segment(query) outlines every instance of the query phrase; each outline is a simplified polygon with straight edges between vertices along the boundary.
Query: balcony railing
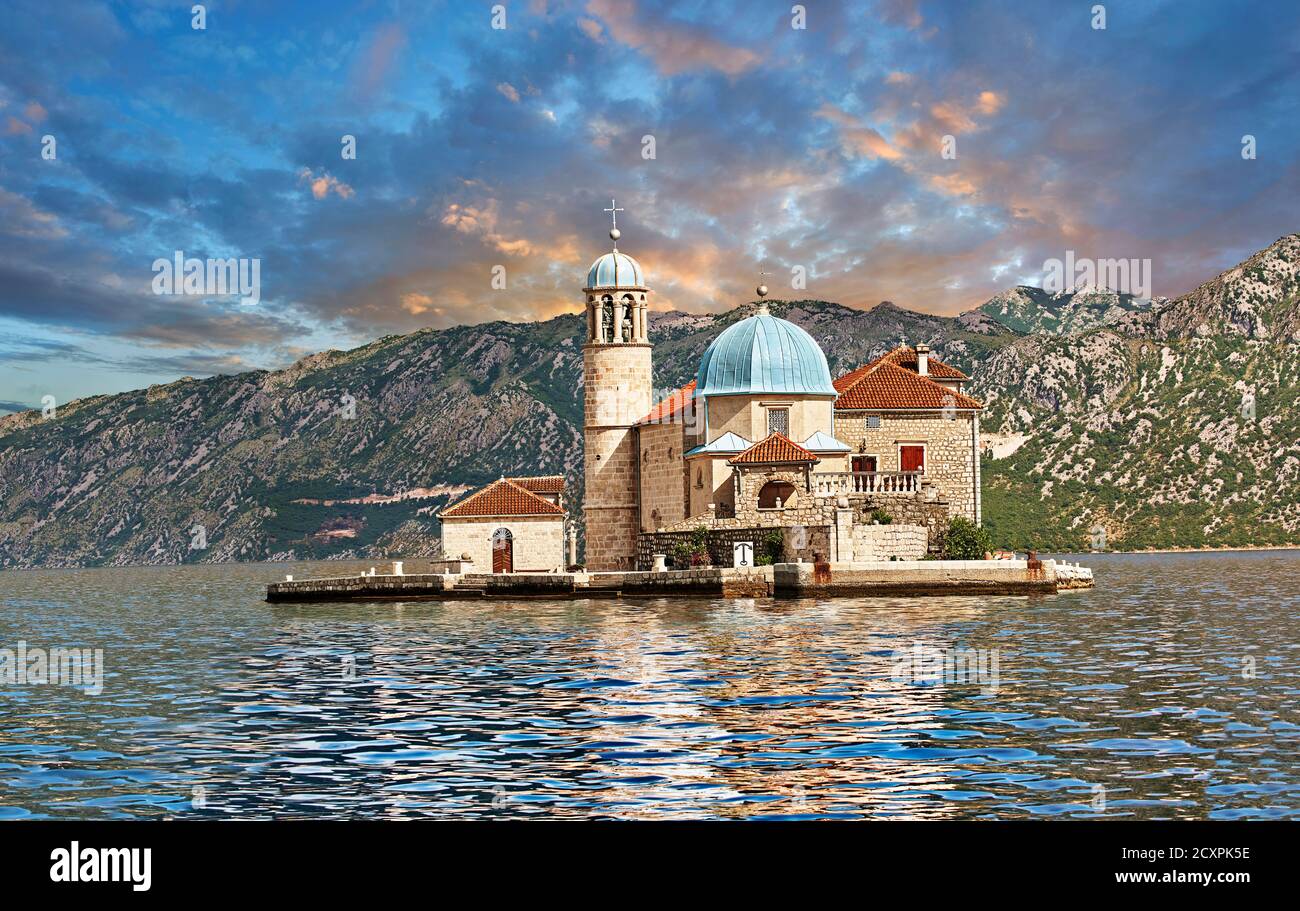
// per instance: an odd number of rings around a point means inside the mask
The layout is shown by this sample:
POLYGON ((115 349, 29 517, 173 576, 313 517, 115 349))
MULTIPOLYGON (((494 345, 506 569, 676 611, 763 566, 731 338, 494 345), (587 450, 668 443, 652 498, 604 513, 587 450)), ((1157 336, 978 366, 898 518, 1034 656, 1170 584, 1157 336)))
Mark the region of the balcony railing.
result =
POLYGON ((846 494, 912 494, 921 490, 922 476, 921 472, 828 472, 826 473, 813 473, 812 478, 816 496, 834 496, 846 494))

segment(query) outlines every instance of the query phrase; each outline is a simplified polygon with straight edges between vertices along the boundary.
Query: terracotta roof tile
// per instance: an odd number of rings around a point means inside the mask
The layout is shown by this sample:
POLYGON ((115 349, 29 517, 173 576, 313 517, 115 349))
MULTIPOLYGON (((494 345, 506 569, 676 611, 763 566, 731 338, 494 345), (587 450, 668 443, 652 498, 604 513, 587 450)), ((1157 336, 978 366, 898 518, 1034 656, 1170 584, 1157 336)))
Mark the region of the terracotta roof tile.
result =
MULTIPOLYGON (((883 363, 891 363, 909 370, 914 373, 917 371, 917 356, 914 348, 904 345, 896 348, 835 380, 834 385, 837 391, 842 393, 854 383, 883 363)), ((932 355, 928 359, 928 375, 932 378, 967 381, 971 378, 961 371, 939 360, 932 355)))
POLYGON ((942 409, 946 407, 977 410, 983 407, 978 400, 923 377, 893 363, 881 363, 862 375, 842 391, 834 406, 836 410, 942 409))
POLYGON ((639 424, 677 423, 674 419, 686 411, 693 401, 697 380, 693 380, 684 386, 670 394, 655 405, 648 414, 637 422, 639 424))
POLYGON ((502 516, 565 515, 564 510, 514 481, 503 478, 483 488, 440 513, 441 518, 502 516))
POLYGON ((517 477, 507 479, 533 493, 563 493, 565 488, 565 480, 563 475, 553 475, 549 476, 517 477))
POLYGON ((798 462, 819 462, 818 456, 778 432, 774 432, 767 437, 752 446, 744 452, 730 460, 730 464, 798 462))

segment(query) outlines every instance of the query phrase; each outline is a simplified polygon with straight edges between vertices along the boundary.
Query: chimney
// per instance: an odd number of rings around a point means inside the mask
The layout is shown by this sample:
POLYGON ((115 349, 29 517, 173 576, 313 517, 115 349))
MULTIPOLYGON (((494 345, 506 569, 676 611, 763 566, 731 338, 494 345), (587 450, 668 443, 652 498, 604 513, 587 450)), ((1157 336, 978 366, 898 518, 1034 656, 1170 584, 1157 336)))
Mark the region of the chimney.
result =
POLYGON ((928 366, 929 346, 924 344, 918 344, 915 348, 917 356, 917 371, 920 376, 928 376, 929 371, 928 366))

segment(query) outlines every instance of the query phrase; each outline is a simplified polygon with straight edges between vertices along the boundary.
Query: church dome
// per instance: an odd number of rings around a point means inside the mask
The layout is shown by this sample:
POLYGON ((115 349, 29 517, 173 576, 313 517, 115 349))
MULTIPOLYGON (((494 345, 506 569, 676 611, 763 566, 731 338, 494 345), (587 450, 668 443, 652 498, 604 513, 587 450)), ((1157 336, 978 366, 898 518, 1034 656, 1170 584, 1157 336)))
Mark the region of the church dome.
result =
POLYGON ((593 263, 587 277, 586 288, 591 290, 611 288, 646 288, 641 267, 635 259, 616 250, 604 254, 593 263))
POLYGON ((702 358, 697 376, 697 395, 761 394, 774 393, 836 396, 825 355, 818 344, 804 329, 786 320, 774 317, 764 307, 755 315, 740 321, 727 328, 709 345, 702 358))

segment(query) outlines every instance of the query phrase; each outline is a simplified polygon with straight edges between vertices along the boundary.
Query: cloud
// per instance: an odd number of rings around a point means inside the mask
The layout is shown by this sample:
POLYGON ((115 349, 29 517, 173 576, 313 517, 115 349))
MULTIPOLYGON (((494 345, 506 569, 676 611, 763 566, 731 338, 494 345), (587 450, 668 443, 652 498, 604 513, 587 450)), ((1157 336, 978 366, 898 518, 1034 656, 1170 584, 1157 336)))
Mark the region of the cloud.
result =
POLYGON ((385 23, 376 27, 361 52, 353 68, 353 79, 358 97, 369 100, 377 93, 389 76, 407 42, 407 37, 403 28, 395 23, 385 23))
POLYGON ((511 84, 504 82, 497 84, 497 90, 505 97, 512 102, 517 104, 520 100, 520 94, 511 84))
POLYGON ((881 134, 871 127, 861 124, 845 112, 828 104, 819 109, 818 115, 839 125, 839 133, 842 145, 847 155, 874 158, 881 158, 892 161, 902 157, 902 153, 888 142, 881 134))
POLYGON ((736 76, 756 66, 760 60, 759 54, 746 48, 731 46, 709 36, 703 23, 685 24, 662 20, 651 22, 639 16, 636 2, 632 0, 588 0, 587 11, 602 20, 610 35, 615 41, 644 52, 664 75, 672 76, 694 70, 715 70, 730 76, 736 76))
POLYGON ((314 198, 319 200, 327 197, 331 191, 340 197, 346 199, 351 198, 354 194, 353 188, 324 171, 318 176, 310 169, 305 167, 299 170, 299 181, 307 183, 314 198))

